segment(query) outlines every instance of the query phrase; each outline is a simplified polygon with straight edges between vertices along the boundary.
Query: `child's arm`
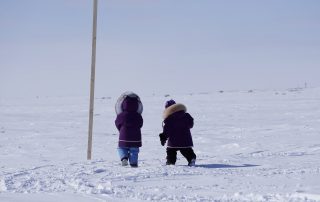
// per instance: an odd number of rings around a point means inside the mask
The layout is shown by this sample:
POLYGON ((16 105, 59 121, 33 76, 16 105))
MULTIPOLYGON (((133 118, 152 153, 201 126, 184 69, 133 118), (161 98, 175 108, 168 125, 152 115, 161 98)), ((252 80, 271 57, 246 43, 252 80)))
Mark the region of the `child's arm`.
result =
POLYGON ((142 128, 143 124, 143 119, 141 115, 139 115, 139 127, 142 128))
POLYGON ((189 128, 193 128, 194 124, 194 120, 192 116, 188 113, 186 113, 186 116, 188 123, 189 128))
POLYGON ((159 134, 161 145, 164 146, 168 138, 167 135, 165 131, 167 130, 165 126, 164 122, 162 122, 163 132, 159 134))
POLYGON ((118 115, 115 121, 115 124, 118 130, 120 131, 120 130, 122 123, 122 119, 120 115, 118 115))

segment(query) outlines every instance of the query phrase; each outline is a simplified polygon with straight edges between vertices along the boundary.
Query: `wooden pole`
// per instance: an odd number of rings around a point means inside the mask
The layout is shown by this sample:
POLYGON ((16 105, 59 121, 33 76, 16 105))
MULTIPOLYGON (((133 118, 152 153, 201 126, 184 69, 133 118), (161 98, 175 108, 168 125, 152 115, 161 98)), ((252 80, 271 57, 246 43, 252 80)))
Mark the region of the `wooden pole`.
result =
POLYGON ((97 21, 97 14, 98 0, 94 0, 93 5, 93 23, 92 42, 92 49, 91 66, 91 70, 90 89, 90 97, 89 116, 89 120, 88 139, 87 160, 91 160, 92 154, 92 143, 93 123, 94 103, 94 99, 95 73, 96 53, 96 45, 97 21))

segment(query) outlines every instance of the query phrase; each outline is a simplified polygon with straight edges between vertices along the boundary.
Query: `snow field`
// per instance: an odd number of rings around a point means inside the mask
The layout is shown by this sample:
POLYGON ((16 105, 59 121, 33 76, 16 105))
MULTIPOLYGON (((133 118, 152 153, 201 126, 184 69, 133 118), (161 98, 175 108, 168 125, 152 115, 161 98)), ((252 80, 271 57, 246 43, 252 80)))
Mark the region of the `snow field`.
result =
POLYGON ((133 201, 282 201, 320 201, 320 106, 320 88, 300 90, 236 92, 190 94, 165 97, 161 95, 141 96, 144 108, 143 146, 140 151, 138 168, 121 167, 116 150, 117 142, 117 133, 114 123, 115 116, 114 105, 117 97, 104 97, 95 99, 95 115, 93 145, 93 161, 86 161, 88 114, 88 99, 81 97, 42 97, 31 99, 0 99, 0 201, 53 201, 57 198, 61 201, 125 201, 129 199, 133 201), (165 166, 165 148, 160 145, 158 135, 161 130, 161 118, 164 102, 171 98, 185 104, 195 120, 195 126, 192 131, 197 157, 196 167, 188 167, 185 159, 180 154, 176 166, 165 166))

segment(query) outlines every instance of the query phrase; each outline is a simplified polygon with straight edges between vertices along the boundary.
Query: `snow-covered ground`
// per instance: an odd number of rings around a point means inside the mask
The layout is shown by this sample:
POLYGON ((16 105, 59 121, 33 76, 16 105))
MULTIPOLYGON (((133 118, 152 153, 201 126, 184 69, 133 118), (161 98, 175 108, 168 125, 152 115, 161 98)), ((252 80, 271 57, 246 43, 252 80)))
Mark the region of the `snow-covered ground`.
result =
POLYGON ((95 99, 95 114, 93 148, 93 160, 87 162, 86 157, 88 118, 88 97, 41 97, 29 99, 23 98, 0 98, 0 202, 41 201, 66 201, 70 202, 95 201, 143 201, 147 200, 158 201, 320 201, 320 88, 304 89, 305 90, 215 92, 165 96, 161 95, 141 96, 144 106, 143 146, 140 153, 139 168, 121 167, 116 150, 117 142, 117 133, 114 123, 115 116, 114 109, 116 97, 100 97, 95 99), (188 167, 185 159, 180 155, 176 166, 165 166, 165 148, 160 145, 158 135, 161 130, 161 118, 164 102, 170 98, 185 104, 195 120, 195 126, 192 131, 197 157, 197 167, 188 167))

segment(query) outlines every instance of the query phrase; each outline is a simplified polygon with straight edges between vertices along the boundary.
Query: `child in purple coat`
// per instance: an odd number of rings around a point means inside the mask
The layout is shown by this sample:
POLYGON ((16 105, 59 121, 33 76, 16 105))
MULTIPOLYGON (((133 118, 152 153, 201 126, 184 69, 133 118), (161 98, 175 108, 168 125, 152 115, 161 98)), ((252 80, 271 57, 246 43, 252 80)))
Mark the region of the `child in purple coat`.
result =
POLYGON ((167 151, 167 160, 166 165, 173 165, 176 163, 177 155, 177 150, 187 159, 189 167, 195 165, 196 156, 192 148, 193 147, 193 143, 190 129, 193 127, 193 119, 190 114, 185 111, 187 111, 186 107, 182 104, 177 104, 174 100, 170 100, 165 103, 165 108, 163 115, 163 132, 159 135, 162 146, 166 143, 168 139, 166 153, 167 151))
POLYGON ((118 152, 123 166, 127 166, 129 161, 131 167, 138 167, 138 157, 139 149, 142 145, 141 136, 141 129, 143 125, 143 119, 141 115, 142 111, 142 104, 139 97, 135 94, 131 92, 126 92, 119 98, 116 107, 117 117, 115 121, 115 124, 119 132, 118 152))

